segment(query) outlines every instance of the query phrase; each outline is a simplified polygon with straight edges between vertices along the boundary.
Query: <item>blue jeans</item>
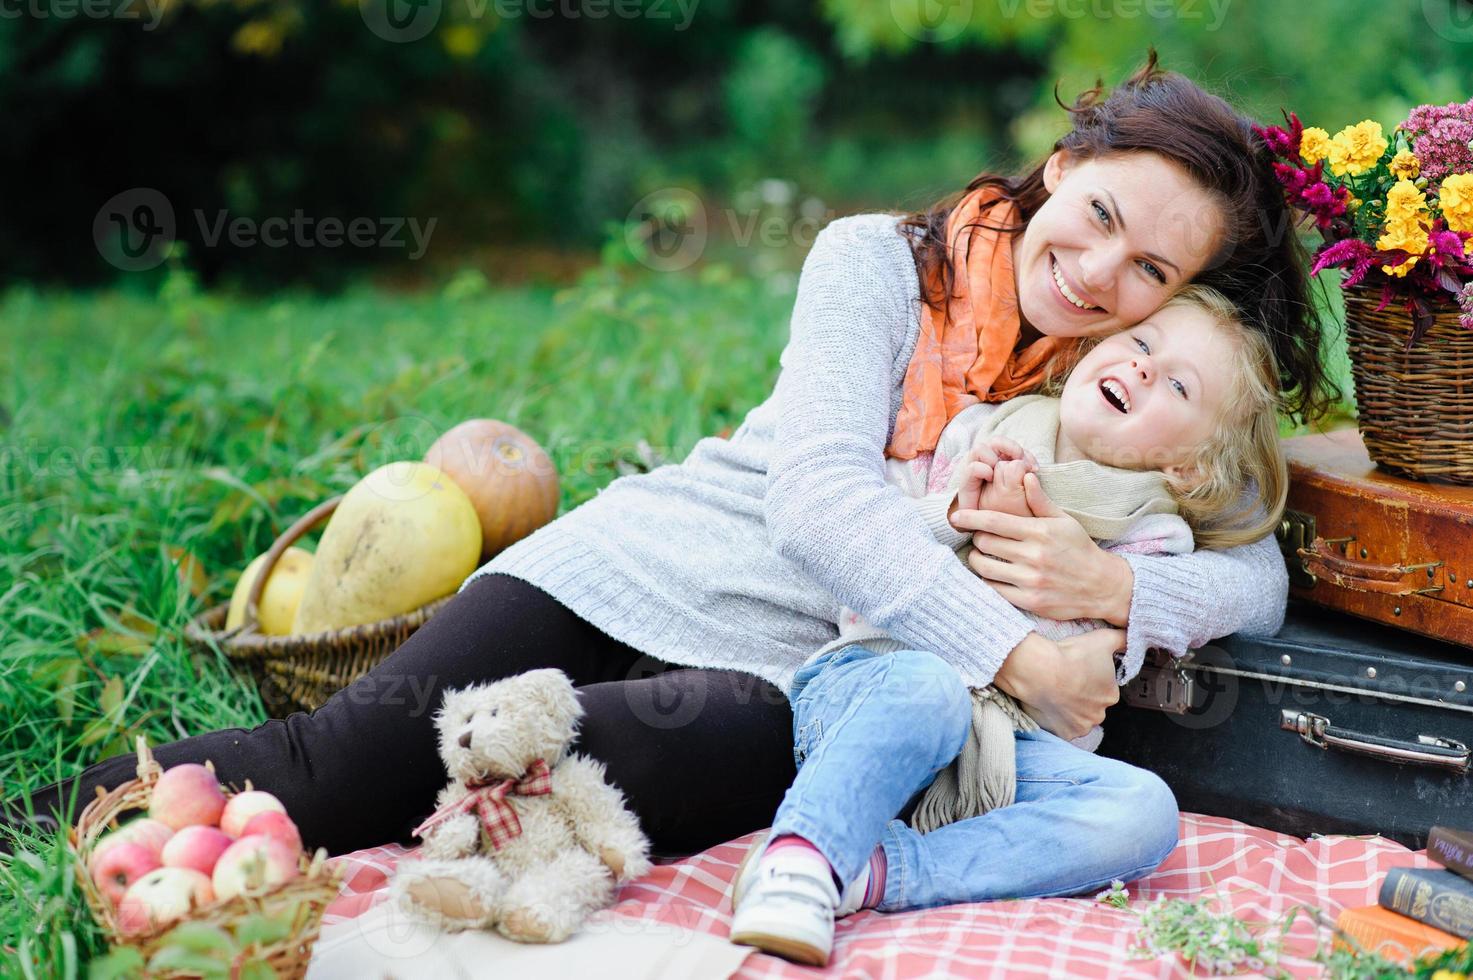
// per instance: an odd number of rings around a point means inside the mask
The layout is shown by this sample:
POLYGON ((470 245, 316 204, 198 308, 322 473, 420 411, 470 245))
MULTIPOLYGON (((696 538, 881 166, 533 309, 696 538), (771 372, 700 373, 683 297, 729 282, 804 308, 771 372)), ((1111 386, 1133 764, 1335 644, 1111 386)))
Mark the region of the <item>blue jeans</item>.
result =
POLYGON ((1018 782, 1015 804, 920 835, 895 816, 959 753, 971 725, 970 695, 957 672, 934 654, 914 650, 882 655, 852 645, 803 665, 792 686, 797 775, 773 821, 773 833, 801 834, 822 852, 845 883, 854 880, 879 842, 888 861, 882 912, 984 900, 1070 895, 1105 888, 1112 879, 1133 880, 1152 872, 1177 844, 1178 810, 1172 791, 1153 773, 1084 751, 1043 730, 1015 734, 1018 782))

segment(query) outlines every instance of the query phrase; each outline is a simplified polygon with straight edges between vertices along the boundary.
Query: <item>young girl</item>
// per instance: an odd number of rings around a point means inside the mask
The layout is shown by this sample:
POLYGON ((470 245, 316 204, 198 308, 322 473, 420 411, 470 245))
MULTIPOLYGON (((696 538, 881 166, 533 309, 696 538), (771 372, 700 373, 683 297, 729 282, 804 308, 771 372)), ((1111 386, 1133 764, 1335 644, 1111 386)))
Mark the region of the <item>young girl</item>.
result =
MULTIPOLYGON (((1262 537, 1281 515, 1288 483, 1277 431, 1278 395, 1272 353, 1260 334, 1244 326, 1231 302, 1212 290, 1189 286, 1140 324, 1100 341, 1077 360, 1058 397, 1024 396, 1000 405, 974 404, 948 421, 934 452, 907 461, 887 460, 887 480, 913 500, 939 541, 970 552, 970 535, 952 528, 947 516, 954 510, 998 510, 1027 517, 1029 487, 1039 487, 1106 548, 1141 553, 1185 554, 1197 547, 1223 548, 1262 537)), ((977 855, 986 850, 981 813, 1014 802, 1014 732, 1047 738, 1011 698, 989 687, 975 692, 971 702, 957 673, 928 667, 913 675, 903 664, 911 660, 931 661, 844 608, 838 637, 801 667, 792 686, 799 772, 774 820, 770 845, 754 847, 735 881, 731 940, 803 962, 825 964, 831 948, 834 916, 866 907, 894 909, 1019 894, 1016 883, 1000 894, 997 867, 977 855), (915 878, 920 869, 905 866, 905 838, 948 825, 950 841, 935 863, 942 879, 908 901, 893 886, 897 872, 915 878), (919 758, 896 753, 887 733, 939 715, 948 733, 919 758), (891 670, 858 693, 850 674, 889 659, 891 670), (930 785, 909 825, 891 819, 913 793, 930 785), (973 729, 959 764, 935 778, 961 749, 968 727, 973 729)), ((1068 855, 1058 855, 1054 878, 1041 893, 1073 893, 1099 883, 1069 880, 1068 855)), ((1053 639, 1096 627, 1092 622, 1058 623, 1035 617, 1037 630, 1053 639)), ((1117 680, 1127 682, 1142 666, 1138 656, 1117 664, 1117 680)))

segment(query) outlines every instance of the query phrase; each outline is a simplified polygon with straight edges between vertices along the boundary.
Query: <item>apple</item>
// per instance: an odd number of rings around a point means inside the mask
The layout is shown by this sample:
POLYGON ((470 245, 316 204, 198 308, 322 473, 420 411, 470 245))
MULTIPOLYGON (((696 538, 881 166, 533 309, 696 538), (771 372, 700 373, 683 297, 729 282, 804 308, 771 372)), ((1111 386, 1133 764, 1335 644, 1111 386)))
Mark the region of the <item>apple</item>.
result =
POLYGON ((189 763, 172 767, 164 771, 154 786, 148 815, 177 831, 190 825, 214 825, 219 821, 226 804, 225 796, 219 785, 213 772, 203 765, 189 763))
POLYGON ((160 821, 145 817, 129 821, 116 830, 102 836, 93 847, 93 855, 94 859, 109 847, 122 842, 131 842, 141 844, 160 855, 164 845, 174 833, 173 829, 160 821))
POLYGON ((244 828, 246 823, 259 813, 275 811, 285 814, 287 810, 276 797, 268 792, 256 790, 251 790, 232 796, 225 805, 224 810, 219 819, 219 828, 231 836, 237 838, 244 836, 244 828))
POLYGON ((161 867, 150 872, 131 885, 119 903, 118 920, 119 930, 126 935, 135 935, 146 932, 158 925, 174 921, 188 914, 193 908, 211 903, 215 898, 209 877, 193 869, 172 867, 161 867))
POLYGON ((161 856, 163 866, 190 868, 207 875, 211 874, 218 858, 233 842, 232 838, 216 827, 197 825, 183 828, 165 844, 161 856))
POLYGON ((275 837, 259 834, 241 838, 233 843, 218 859, 212 877, 215 895, 223 901, 245 892, 259 893, 270 889, 297 876, 299 853, 275 837))
POLYGON ((101 852, 93 855, 89 863, 89 870, 100 891, 116 906, 134 883, 161 866, 159 854, 142 843, 124 840, 116 842, 101 852))
POLYGON ((302 847, 302 840, 298 829, 294 823, 284 812, 272 811, 263 811, 252 817, 244 826, 240 836, 244 837, 259 834, 277 838, 300 854, 302 847))

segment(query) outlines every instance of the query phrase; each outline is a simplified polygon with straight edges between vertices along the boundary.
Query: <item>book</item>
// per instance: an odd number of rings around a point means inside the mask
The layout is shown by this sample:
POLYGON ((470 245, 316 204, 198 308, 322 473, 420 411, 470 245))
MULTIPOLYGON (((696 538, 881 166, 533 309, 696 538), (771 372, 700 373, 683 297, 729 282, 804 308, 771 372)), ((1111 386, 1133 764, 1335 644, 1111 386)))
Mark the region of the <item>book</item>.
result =
MULTIPOLYGON (((1337 927, 1356 941, 1362 949, 1378 954, 1390 960, 1408 965, 1415 959, 1464 945, 1464 941, 1451 934, 1413 920, 1378 905, 1344 909, 1337 920, 1337 927)), ((1348 945, 1337 938, 1337 946, 1348 945)))
POLYGON ((1383 907, 1464 939, 1473 937, 1473 881, 1448 870, 1399 867, 1389 870, 1379 893, 1378 902, 1383 907))
POLYGON ((1437 826, 1432 828, 1429 834, 1427 845, 1428 856, 1450 870, 1469 878, 1473 878, 1473 830, 1437 826))

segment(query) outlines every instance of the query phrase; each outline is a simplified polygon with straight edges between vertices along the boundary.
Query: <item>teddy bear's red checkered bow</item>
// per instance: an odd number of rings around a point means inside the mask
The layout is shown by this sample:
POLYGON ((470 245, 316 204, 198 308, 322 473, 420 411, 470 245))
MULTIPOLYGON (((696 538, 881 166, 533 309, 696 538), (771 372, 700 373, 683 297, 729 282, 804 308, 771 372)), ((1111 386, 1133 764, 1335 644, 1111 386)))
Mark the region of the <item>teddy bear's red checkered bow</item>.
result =
POLYGON ((507 778, 494 781, 470 780, 465 785, 472 791, 464 798, 445 804, 411 832, 421 838, 434 826, 460 813, 478 812, 480 819, 494 850, 498 850, 521 833, 521 825, 514 808, 504 798, 509 794, 532 796, 549 794, 552 790, 550 767, 544 759, 536 759, 520 779, 507 778))

